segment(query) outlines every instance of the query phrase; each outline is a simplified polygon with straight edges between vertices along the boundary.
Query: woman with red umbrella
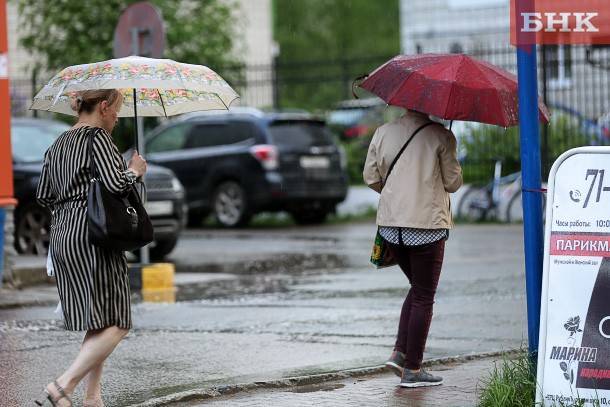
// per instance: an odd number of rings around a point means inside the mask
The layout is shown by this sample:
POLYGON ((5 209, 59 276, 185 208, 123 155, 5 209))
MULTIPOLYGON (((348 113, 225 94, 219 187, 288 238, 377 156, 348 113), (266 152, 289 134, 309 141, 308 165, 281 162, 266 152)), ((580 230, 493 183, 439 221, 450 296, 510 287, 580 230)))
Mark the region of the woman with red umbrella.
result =
MULTIPOLYGON (((517 81, 514 75, 491 64, 459 54, 428 54, 407 56, 399 55, 376 69, 360 86, 382 98, 387 103, 408 109, 405 116, 378 128, 370 144, 364 171, 364 181, 372 188, 381 194, 377 217, 378 231, 411 284, 411 288, 403 304, 394 351, 386 365, 401 376, 401 387, 414 387, 440 385, 443 379, 421 370, 423 354, 431 321, 434 299, 442 267, 445 243, 453 223, 451 214, 449 193, 457 191, 462 183, 461 169, 457 159, 456 140, 452 132, 430 120, 428 114, 450 120, 474 121, 507 127, 518 124, 517 81)), ((547 122, 549 115, 545 106, 540 103, 540 119, 547 122)))
POLYGON ((414 111, 408 111, 404 116, 377 129, 370 145, 364 170, 364 181, 373 189, 381 193, 377 217, 379 233, 388 244, 392 253, 412 286, 403 304, 394 351, 386 364, 401 377, 401 386, 406 387, 432 386, 442 384, 442 379, 421 369, 424 350, 432 317, 432 310, 443 261, 445 242, 453 225, 448 194, 454 192, 462 185, 461 167, 457 159, 456 139, 450 131, 429 119, 428 115, 414 111))

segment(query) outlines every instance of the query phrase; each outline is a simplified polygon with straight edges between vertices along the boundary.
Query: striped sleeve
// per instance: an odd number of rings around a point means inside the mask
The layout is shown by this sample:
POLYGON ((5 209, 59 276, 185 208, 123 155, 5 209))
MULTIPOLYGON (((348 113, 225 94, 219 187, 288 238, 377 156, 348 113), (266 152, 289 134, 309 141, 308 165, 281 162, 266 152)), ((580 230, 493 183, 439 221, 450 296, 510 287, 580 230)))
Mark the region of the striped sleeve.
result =
POLYGON ((119 194, 127 190, 128 186, 134 183, 136 178, 135 173, 131 170, 126 168, 125 162, 118 149, 112 140, 111 136, 104 129, 96 129, 93 150, 96 167, 102 182, 107 189, 112 193, 119 194))
POLYGON ((52 191, 49 176, 49 155, 47 150, 44 157, 43 166, 37 188, 36 197, 39 204, 46 207, 49 207, 53 205, 56 199, 56 198, 52 191))

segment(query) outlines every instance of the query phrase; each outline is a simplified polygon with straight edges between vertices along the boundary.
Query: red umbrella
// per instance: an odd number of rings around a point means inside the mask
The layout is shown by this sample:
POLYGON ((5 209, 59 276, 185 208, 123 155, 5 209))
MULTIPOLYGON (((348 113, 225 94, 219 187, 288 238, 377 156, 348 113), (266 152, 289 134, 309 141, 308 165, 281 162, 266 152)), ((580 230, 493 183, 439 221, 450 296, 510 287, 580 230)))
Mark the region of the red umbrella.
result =
MULTIPOLYGON (((487 62, 477 60, 463 54, 421 54, 409 56, 398 55, 371 73, 359 86, 382 98, 386 103, 419 111, 449 120, 473 121, 509 127, 518 124, 518 86, 516 76, 487 62)), ((548 123, 550 115, 545 105, 539 101, 539 116, 541 121, 548 123)))

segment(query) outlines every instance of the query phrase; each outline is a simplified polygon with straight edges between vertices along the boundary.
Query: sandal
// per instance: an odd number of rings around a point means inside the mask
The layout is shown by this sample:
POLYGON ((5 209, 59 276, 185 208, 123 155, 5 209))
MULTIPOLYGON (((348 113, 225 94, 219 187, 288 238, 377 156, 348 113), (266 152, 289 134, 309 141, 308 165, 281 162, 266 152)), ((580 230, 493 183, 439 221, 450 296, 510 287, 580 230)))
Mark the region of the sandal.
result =
POLYGON ((65 399, 69 402, 68 407, 72 407, 73 405, 72 401, 69 396, 65 393, 64 389, 54 380, 53 385, 55 389, 60 396, 58 398, 54 399, 50 393, 45 388, 44 393, 45 400, 44 398, 42 402, 36 399, 35 404, 38 406, 45 406, 47 401, 54 407, 58 405, 58 401, 65 399))

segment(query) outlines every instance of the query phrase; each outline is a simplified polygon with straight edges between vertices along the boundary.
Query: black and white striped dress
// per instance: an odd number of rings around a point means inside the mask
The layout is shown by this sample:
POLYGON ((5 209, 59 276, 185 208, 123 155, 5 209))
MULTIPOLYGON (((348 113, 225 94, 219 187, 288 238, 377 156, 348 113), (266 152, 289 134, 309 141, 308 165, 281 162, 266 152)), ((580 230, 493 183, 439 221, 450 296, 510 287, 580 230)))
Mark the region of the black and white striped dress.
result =
POLYGON ((50 248, 66 329, 75 331, 92 330, 113 326, 127 329, 131 327, 130 292, 127 263, 123 252, 111 251, 91 245, 88 240, 87 211, 86 203, 91 176, 89 168, 88 137, 94 133, 94 149, 95 161, 103 183, 111 191, 117 193, 124 191, 135 178, 135 174, 127 169, 124 161, 110 135, 104 129, 85 126, 65 131, 46 152, 36 197, 40 204, 49 207, 52 213, 50 248))

